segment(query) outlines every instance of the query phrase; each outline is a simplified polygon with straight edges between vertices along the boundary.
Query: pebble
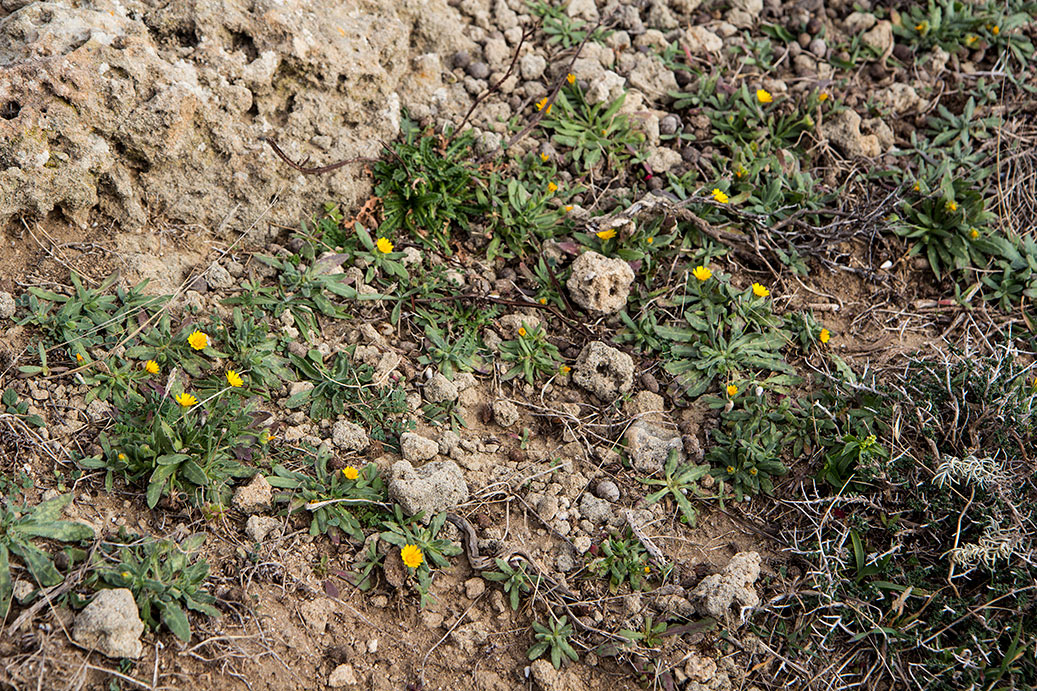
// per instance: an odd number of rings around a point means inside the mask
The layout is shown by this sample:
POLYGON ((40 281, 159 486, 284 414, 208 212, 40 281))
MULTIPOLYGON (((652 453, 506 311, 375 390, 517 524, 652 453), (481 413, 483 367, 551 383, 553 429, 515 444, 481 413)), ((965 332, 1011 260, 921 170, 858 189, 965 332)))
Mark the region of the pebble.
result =
POLYGON ((454 68, 459 68, 463 69, 469 66, 471 62, 471 57, 467 51, 462 50, 455 53, 452 57, 451 61, 454 68))
POLYGON ((818 57, 824 57, 827 50, 827 44, 822 38, 816 38, 811 41, 809 45, 809 51, 818 57))
POLYGON ((595 486, 595 495, 599 498, 611 502, 615 502, 619 500, 620 496, 620 491, 616 483, 610 480, 602 480, 595 486))
POLYGON ((662 118, 659 122, 659 133, 665 135, 673 135, 677 130, 680 123, 679 119, 676 115, 670 114, 662 118))
POLYGON ((476 79, 485 79, 489 76, 490 72, 488 64, 480 61, 472 63, 467 66, 467 71, 468 75, 476 79))

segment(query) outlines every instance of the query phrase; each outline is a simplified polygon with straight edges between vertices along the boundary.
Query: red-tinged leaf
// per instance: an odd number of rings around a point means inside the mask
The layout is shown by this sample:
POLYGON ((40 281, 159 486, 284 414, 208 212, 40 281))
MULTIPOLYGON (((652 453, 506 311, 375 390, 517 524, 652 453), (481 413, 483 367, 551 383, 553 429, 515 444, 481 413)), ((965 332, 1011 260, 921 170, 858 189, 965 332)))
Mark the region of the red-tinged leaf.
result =
POLYGON ((575 242, 569 241, 558 242, 557 245, 562 251, 575 256, 579 254, 581 250, 581 246, 575 242))
POLYGON ((338 598, 340 594, 340 590, 333 582, 329 580, 324 580, 324 589, 326 594, 330 597, 334 599, 338 598))

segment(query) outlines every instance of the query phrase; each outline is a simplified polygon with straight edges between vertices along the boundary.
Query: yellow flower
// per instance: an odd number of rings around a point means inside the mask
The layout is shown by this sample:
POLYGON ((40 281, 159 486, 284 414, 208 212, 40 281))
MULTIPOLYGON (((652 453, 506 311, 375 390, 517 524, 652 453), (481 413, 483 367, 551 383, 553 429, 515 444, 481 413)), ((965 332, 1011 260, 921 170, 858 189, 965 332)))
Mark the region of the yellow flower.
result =
POLYGON ((994 25, 991 30, 994 35, 998 35, 1000 31, 999 26, 995 25, 994 25))
POLYGON ((700 265, 695 268, 692 272, 693 276, 700 281, 703 282, 711 278, 712 274, 711 270, 705 267, 700 265))
POLYGON ((551 193, 555 193, 558 189, 558 187, 553 181, 548 183, 548 191, 551 193))
POLYGON ((978 41, 978 36, 973 35, 969 34, 971 35, 967 35, 965 40, 966 44, 970 46, 974 44, 978 41))
POLYGON ((544 110, 545 114, 549 114, 551 109, 551 105, 547 103, 549 98, 545 97, 536 103, 536 107, 538 111, 544 110))
POLYGON ((756 468, 751 468, 749 471, 750 475, 754 476, 757 475, 758 472, 756 468))
POLYGON ((147 360, 143 365, 144 370, 151 374, 157 374, 160 368, 157 362, 153 360, 147 360))
POLYGON ((566 78, 568 83, 572 86, 575 82, 575 76, 573 73, 569 73, 566 78))
POLYGON ((654 237, 650 236, 646 238, 647 245, 648 244, 653 244, 654 242, 654 237))
POLYGON ((722 191, 718 188, 714 188, 711 193, 714 200, 722 204, 725 204, 729 202, 729 197, 722 191))
POLYGON ((732 466, 727 466, 726 470, 728 474, 734 474, 735 470, 736 469, 732 466))
POLYGON ((571 367, 570 367, 566 365, 560 365, 560 370, 563 375, 567 374, 571 371, 571 367))
POLYGON ((542 305, 546 305, 547 303, 547 299, 546 297, 542 297, 537 301, 542 305))
POLYGON ((197 399, 192 395, 185 392, 178 394, 175 398, 176 402, 180 404, 183 408, 188 408, 197 404, 197 399))
POLYGON ((819 339, 822 344, 827 344, 830 339, 830 333, 827 328, 823 328, 819 335, 819 339))
POLYGON ((644 568, 644 572, 646 573, 650 573, 650 566, 648 565, 647 564, 644 568))
POLYGON ((732 383, 726 387, 727 394, 731 397, 736 396, 739 390, 737 386, 732 383))
POLYGON ((345 478, 349 480, 356 480, 359 475, 358 469, 352 466, 348 466, 344 468, 343 467, 342 472, 345 478))
POLYGON ((549 155, 545 153, 541 153, 540 156, 541 160, 546 163, 549 159, 549 155))
POLYGON ((119 454, 118 452, 117 459, 120 461, 124 461, 128 458, 127 457, 124 453, 120 452, 119 454))
POLYGON ((913 187, 913 190, 916 192, 920 192, 920 183, 918 182, 916 182, 913 187))
POLYGON ((596 233, 597 237, 602 240, 608 240, 616 237, 617 233, 615 229, 608 229, 596 233))
POLYGON ((208 345, 208 336, 203 332, 196 330, 188 337, 188 342, 192 348, 199 351, 205 349, 208 345))
POLYGON ((518 330, 518 336, 523 337, 527 335, 527 331, 524 327, 520 327, 518 330))
POLYGON ((955 201, 950 200, 946 202, 945 207, 949 212, 954 212, 959 208, 955 201))
POLYGON ((76 357, 77 363, 82 363, 84 360, 84 356, 83 358, 82 354, 77 352, 76 357))
POLYGON ((759 283, 752 283, 752 289, 753 293, 758 297, 766 297, 770 294, 768 289, 764 286, 759 283))
POLYGON ((388 239, 384 237, 380 237, 376 242, 376 246, 378 250, 384 254, 392 253, 394 247, 393 243, 388 239))
POLYGON ((424 560, 422 551, 417 545, 408 544, 401 548, 400 555, 403 562, 406 566, 412 569, 418 568, 424 560))
POLYGON ((129 579, 131 576, 130 572, 126 571, 125 571, 121 573, 121 576, 125 579, 129 579))
POLYGON ((757 100, 762 104, 768 104, 773 102, 773 98, 771 94, 767 91, 763 89, 758 89, 756 92, 757 100))
POLYGON ((927 27, 927 23, 925 22, 921 22, 915 26, 915 30, 921 32, 927 27))
POLYGON ((260 437, 260 444, 267 444, 276 438, 276 434, 272 434, 265 430, 260 437))
POLYGON ((970 236, 973 240, 978 238, 980 234, 978 230, 976 228, 972 228, 970 231, 970 236))
POLYGON ((823 102, 827 100, 829 98, 829 94, 826 92, 821 92, 819 95, 819 102, 823 102))
POLYGON ((563 207, 563 210, 567 213, 572 211, 573 207, 572 205, 567 205, 563 207))
POLYGON ((228 370, 226 373, 226 378, 231 387, 241 387, 243 384, 243 380, 239 374, 234 370, 228 370))

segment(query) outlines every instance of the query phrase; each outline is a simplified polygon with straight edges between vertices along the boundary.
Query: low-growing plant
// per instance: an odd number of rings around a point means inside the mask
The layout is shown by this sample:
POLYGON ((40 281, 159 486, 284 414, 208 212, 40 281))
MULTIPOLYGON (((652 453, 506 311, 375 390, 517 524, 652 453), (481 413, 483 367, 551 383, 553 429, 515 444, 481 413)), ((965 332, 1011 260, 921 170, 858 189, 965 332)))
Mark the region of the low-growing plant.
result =
POLYGON ((678 450, 671 449, 664 467, 664 473, 665 479, 644 479, 640 481, 650 486, 662 487, 645 497, 645 506, 651 506, 667 496, 671 496, 679 509, 687 525, 694 527, 697 519, 697 512, 687 495, 704 496, 697 481, 709 473, 709 465, 701 465, 681 464, 678 450))
POLYGON ((437 537, 446 520, 446 514, 441 512, 431 519, 428 525, 422 524, 423 512, 409 517, 405 516, 399 505, 393 505, 393 517, 383 521, 384 530, 380 534, 380 539, 403 550, 410 546, 420 550, 420 563, 415 567, 407 566, 411 574, 418 578, 414 588, 420 593, 420 605, 423 609, 430 599, 429 590, 432 580, 432 568, 447 568, 450 564, 448 557, 459 555, 463 550, 447 539, 437 537))
POLYGON ((304 358, 292 353, 288 358, 302 376, 314 383, 313 388, 300 391, 286 401, 285 406, 290 409, 308 406, 308 414, 315 420, 336 418, 345 415, 363 423, 372 438, 397 445, 399 435, 414 424, 402 417, 407 411, 405 392, 399 387, 388 385, 378 386, 374 381, 374 368, 367 364, 353 362, 352 357, 355 350, 353 346, 337 352, 331 359, 330 366, 319 351, 311 349, 304 358))
POLYGON ((43 418, 37 414, 32 414, 28 413, 29 405, 28 401, 20 400, 16 391, 12 388, 7 388, 4 391, 0 400, 4 407, 6 414, 15 416, 23 420, 25 423, 37 428, 42 428, 46 424, 43 418))
POLYGON ((539 325, 530 326, 524 322, 517 332, 517 339, 501 342, 499 349, 501 360, 512 365, 504 375, 503 379, 508 380, 522 376, 528 384, 532 385, 538 376, 554 374, 558 369, 558 363, 561 357, 557 347, 548 341, 545 333, 539 325))
POLYGON ((162 624, 185 643, 191 639, 190 623, 185 609, 211 617, 221 617, 220 612, 212 605, 217 599, 204 588, 209 572, 209 562, 199 556, 199 551, 206 541, 206 535, 202 533, 191 535, 179 543, 130 534, 122 527, 116 540, 102 542, 94 555, 93 567, 85 584, 92 588, 128 588, 133 594, 141 618, 153 632, 162 624))
POLYGON ((111 489, 113 476, 118 473, 131 482, 146 482, 146 502, 153 509, 161 498, 168 495, 174 500, 182 492, 195 504, 210 503, 223 506, 229 500, 232 479, 251 476, 255 471, 241 462, 251 459, 260 446, 250 406, 230 391, 218 398, 200 403, 193 395, 181 390, 179 402, 157 384, 153 383, 142 391, 143 403, 120 411, 116 423, 99 437, 102 453, 79 461, 85 468, 106 470, 105 487, 111 489))
POLYGON ((468 161, 474 137, 471 129, 449 139, 422 133, 414 122, 405 117, 400 120, 404 139, 391 145, 391 155, 374 164, 375 193, 382 200, 384 219, 378 231, 381 236, 389 236, 401 229, 426 246, 440 248, 448 254, 452 252, 450 242, 452 234, 459 230, 467 230, 471 222, 482 217, 487 210, 477 201, 476 186, 481 176, 474 164, 468 161))
POLYGON ((645 136, 634 129, 626 115, 619 113, 625 99, 625 93, 609 103, 588 104, 578 84, 560 90, 553 105, 555 110, 541 121, 542 126, 553 134, 552 140, 567 151, 570 160, 581 170, 591 170, 603 162, 606 169, 613 169, 636 156, 645 136))
POLYGON ((489 580, 501 583, 505 593, 508 597, 512 609, 517 611, 520 604, 520 599, 523 595, 532 591, 534 582, 533 578, 526 571, 526 565, 524 561, 520 561, 517 565, 513 565, 501 558, 494 559, 498 571, 482 573, 483 577, 489 580))
POLYGON ((539 658, 549 651, 552 664, 556 669, 561 667, 563 655, 574 662, 578 661, 579 657, 569 641, 573 634, 572 625, 568 623, 567 616, 563 615, 558 618, 553 618, 549 627, 537 622, 533 622, 534 637, 537 641, 527 652, 528 659, 535 660, 539 658))
POLYGON ((633 591, 641 590, 645 576, 649 572, 648 555, 644 547, 628 532, 623 537, 611 536, 599 545, 598 556, 588 564, 589 571, 599 578, 608 578, 610 592, 615 594, 623 583, 628 583, 633 591))
POLYGON ((5 620, 9 611, 13 595, 13 583, 10 558, 12 554, 22 560, 37 588, 44 588, 56 585, 65 578, 56 568, 52 555, 35 544, 34 539, 42 538, 71 543, 77 543, 94 537, 94 528, 84 524, 61 519, 62 511, 72 500, 71 494, 45 501, 30 508, 25 503, 15 503, 11 496, 0 497, 0 621, 5 620))
POLYGON ((365 464, 360 470, 350 465, 338 471, 328 467, 329 454, 318 450, 313 465, 312 472, 292 471, 280 464, 273 466, 273 475, 267 479, 272 487, 289 491, 277 493, 276 502, 286 503, 289 514, 308 510, 311 516, 309 531, 311 535, 340 531, 353 540, 363 541, 364 537, 358 507, 368 514, 375 508, 380 508, 385 500, 384 484, 376 466, 372 464, 365 464))

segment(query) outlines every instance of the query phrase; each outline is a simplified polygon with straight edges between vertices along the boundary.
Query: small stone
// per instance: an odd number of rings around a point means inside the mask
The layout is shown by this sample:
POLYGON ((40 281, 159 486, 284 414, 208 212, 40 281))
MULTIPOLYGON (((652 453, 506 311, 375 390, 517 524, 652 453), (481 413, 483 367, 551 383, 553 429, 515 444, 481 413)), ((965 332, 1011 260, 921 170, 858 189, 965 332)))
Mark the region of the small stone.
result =
POLYGON ((824 39, 816 38, 809 43, 809 51, 819 58, 823 58, 827 52, 827 45, 824 39))
POLYGON ((208 283, 209 287, 216 289, 225 289, 233 287, 236 282, 227 269, 218 263, 213 263, 209 268, 206 274, 206 279, 208 283))
POLYGON ((460 468, 454 461, 433 461, 416 469, 407 461, 396 462, 390 469, 388 487, 390 498, 399 503, 408 515, 414 515, 420 511, 424 512, 423 519, 427 522, 440 511, 454 508, 468 499, 468 489, 460 468))
POLYGON ((616 483, 610 480, 602 480, 597 483, 594 490, 596 497, 613 503, 619 500, 620 496, 620 491, 616 483))
POLYGON ((280 530, 281 526, 281 520, 271 517, 251 515, 246 524, 245 532, 251 541, 256 542, 262 542, 270 535, 280 530))
POLYGON ((574 383, 604 400, 610 400, 619 394, 628 392, 633 384, 634 363, 630 356, 599 341, 593 341, 584 346, 575 365, 573 377, 574 383))
POLYGON ((12 591, 12 596, 16 601, 21 602, 23 601, 31 595, 35 589, 33 584, 23 579, 16 579, 13 584, 12 591))
POLYGON ((695 602, 700 613, 719 619, 724 619, 729 617, 733 605, 750 608, 759 605, 760 599, 753 586, 760 574, 761 556, 756 552, 740 552, 733 557, 722 573, 708 576, 702 580, 689 597, 695 602))
POLYGON ((15 300, 11 294, 7 292, 0 292, 0 319, 8 319, 12 318, 15 312, 16 306, 15 300))
POLYGON ((821 127, 822 134, 826 137, 845 155, 853 157, 858 156, 873 158, 881 153, 879 142, 875 135, 863 135, 860 130, 861 124, 861 116, 851 109, 847 109, 833 118, 825 120, 821 127))
POLYGON ((602 525, 607 524, 614 520, 615 516, 611 503, 605 500, 596 497, 586 492, 581 499, 579 508, 582 516, 595 525, 602 525))
POLYGON ((319 635, 325 634, 329 618, 329 613, 326 601, 323 599, 308 600, 303 602, 299 607, 299 612, 304 622, 319 635))
POLYGON ((467 72, 472 78, 483 80, 489 77, 490 71, 488 64, 480 61, 472 63, 467 66, 467 72))
POLYGON ((431 459, 438 453, 439 445, 435 442, 412 432, 405 432, 400 437, 400 442, 402 454, 406 461, 419 462, 425 461, 431 459))
POLYGON ((894 39, 891 22, 887 20, 881 20, 873 28, 862 35, 861 39, 864 43, 877 51, 880 55, 884 55, 893 49, 894 39))
POLYGON ((877 23, 877 19, 873 14, 854 11, 844 19, 844 26, 848 34, 858 34, 872 28, 877 23))
POLYGON ((493 414, 495 422, 502 427, 507 428, 512 426, 518 422, 519 418, 519 412, 517 406, 512 401, 502 399, 493 402, 493 414))
POLYGON ((557 555, 555 559, 555 563, 557 570, 563 573, 569 573, 575 566, 575 562, 567 547, 566 549, 557 555))
POLYGON ((426 401, 430 403, 438 403, 446 401, 455 401, 459 394, 457 386, 442 374, 437 372, 432 377, 425 385, 423 395, 426 401))
POLYGON ((467 51, 463 50, 454 53, 451 59, 451 63, 454 68, 466 69, 471 62, 471 56, 467 51))
POLYGON ((676 450, 682 459, 684 453, 682 440, 679 434, 663 428, 644 420, 637 420, 627 428, 625 439, 627 448, 634 466, 639 471, 649 473, 663 470, 671 452, 676 450))
POLYGON ((547 63, 546 59, 540 55, 535 53, 528 53, 520 59, 520 71, 523 78, 528 81, 538 80, 544 73, 547 63))
POLYGON ((232 499, 232 504, 238 509, 245 513, 254 514, 269 508, 272 501, 272 488, 268 481, 261 473, 257 473, 249 483, 237 489, 232 499))
POLYGON ((683 158, 680 152, 668 147, 662 146, 651 150, 646 161, 653 173, 661 174, 670 171, 682 162, 683 158))
POLYGON ((659 133, 665 135, 670 135, 675 134, 680 125, 680 119, 675 115, 669 114, 659 120, 659 133))
POLYGON ((618 258, 608 258, 592 250, 579 255, 572 265, 572 272, 566 284, 570 294, 578 305, 588 310, 608 314, 617 312, 625 307, 634 275, 632 270, 627 262, 618 258))
POLYGON ((111 658, 123 658, 138 659, 144 650, 140 637, 144 629, 132 592, 125 588, 101 590, 76 618, 72 635, 73 639, 85 648, 98 651, 111 658))
POLYGON ((476 599, 484 593, 486 589, 486 582, 481 578, 475 577, 465 581, 465 589, 466 597, 470 599, 476 599))
POLYGON ((345 421, 336 421, 333 427, 332 436, 332 443, 337 447, 348 451, 361 452, 365 450, 370 444, 368 436, 365 430, 361 426, 351 422, 345 421))
POLYGON ((438 628, 443 624, 444 616, 442 613, 425 610, 421 612, 421 618, 422 622, 427 628, 432 629, 438 628))
POLYGON ((337 666, 330 674, 328 680, 328 686, 334 688, 356 686, 359 682, 352 664, 345 663, 337 666))
POLYGON ((688 659, 684 669, 685 673, 690 680, 698 684, 707 684, 716 676, 717 668, 716 662, 711 658, 699 655, 693 653, 688 659))
POLYGON ((688 47, 689 51, 695 54, 718 53, 723 49, 723 41, 719 36, 703 26, 690 26, 685 33, 685 41, 688 47))
POLYGON ((588 552, 593 544, 592 540, 589 536, 581 535, 573 539, 573 544, 579 554, 584 554, 588 552))

